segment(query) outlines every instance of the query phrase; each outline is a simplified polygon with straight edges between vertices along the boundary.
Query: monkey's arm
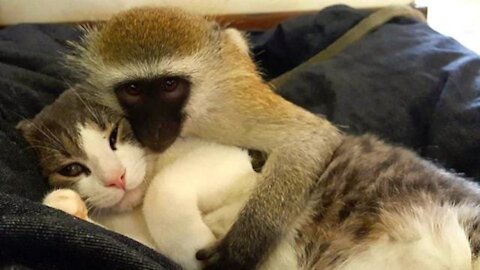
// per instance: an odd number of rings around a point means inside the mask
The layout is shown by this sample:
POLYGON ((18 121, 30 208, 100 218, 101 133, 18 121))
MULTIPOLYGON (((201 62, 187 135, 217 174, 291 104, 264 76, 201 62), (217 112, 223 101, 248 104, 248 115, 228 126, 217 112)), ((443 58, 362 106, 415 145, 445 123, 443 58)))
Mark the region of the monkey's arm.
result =
MULTIPOLYGON (((224 134, 233 129, 224 127, 213 132, 207 132, 203 134, 213 134, 224 133, 214 139, 232 138, 238 141, 227 141, 223 139, 224 143, 235 144, 267 152, 269 156, 262 170, 262 178, 232 228, 221 242, 214 252, 204 251, 197 255, 207 260, 207 269, 254 269, 271 250, 301 214, 309 198, 310 193, 316 182, 330 161, 335 150, 342 141, 342 136, 338 130, 326 120, 313 115, 278 97, 271 95, 264 98, 258 98, 259 92, 255 92, 249 102, 251 106, 247 109, 235 108, 233 104, 229 108, 243 110, 240 120, 237 113, 229 118, 236 120, 237 128, 232 131, 236 134, 224 134), (254 99, 259 100, 259 104, 251 105, 254 99)), ((271 92, 265 91, 267 95, 271 92)))
POLYGON ((262 80, 253 61, 248 54, 248 46, 237 32, 230 30, 223 30, 215 24, 201 17, 173 9, 141 8, 118 14, 97 31, 92 31, 85 39, 87 46, 79 46, 79 58, 71 62, 87 72, 87 81, 92 97, 118 112, 126 115, 133 127, 134 133, 142 144, 156 151, 163 151, 178 137, 196 137, 245 148, 263 151, 270 155, 263 169, 261 184, 253 193, 235 225, 220 245, 219 252, 221 256, 217 267, 221 269, 253 269, 297 218, 304 207, 314 184, 329 162, 334 151, 342 140, 338 130, 326 121, 284 100, 273 92, 262 80))
POLYGON ((255 269, 258 265, 282 237, 292 224, 301 214, 307 202, 309 193, 321 173, 320 166, 318 166, 319 158, 314 156, 306 157, 302 151, 285 149, 280 149, 271 153, 263 170, 263 179, 255 190, 247 204, 240 214, 237 221, 221 242, 214 253, 210 254, 206 269, 255 269))

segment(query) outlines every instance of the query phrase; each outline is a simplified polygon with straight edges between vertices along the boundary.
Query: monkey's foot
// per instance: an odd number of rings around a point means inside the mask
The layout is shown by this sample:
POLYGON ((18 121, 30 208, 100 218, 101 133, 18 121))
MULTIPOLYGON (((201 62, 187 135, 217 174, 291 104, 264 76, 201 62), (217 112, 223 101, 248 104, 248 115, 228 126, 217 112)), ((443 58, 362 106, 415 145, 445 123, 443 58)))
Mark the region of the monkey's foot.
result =
POLYGON ((77 217, 81 219, 88 220, 88 213, 87 206, 81 198, 79 194, 72 190, 68 189, 58 189, 48 194, 43 200, 43 204, 53 208, 61 210, 69 214, 77 217))

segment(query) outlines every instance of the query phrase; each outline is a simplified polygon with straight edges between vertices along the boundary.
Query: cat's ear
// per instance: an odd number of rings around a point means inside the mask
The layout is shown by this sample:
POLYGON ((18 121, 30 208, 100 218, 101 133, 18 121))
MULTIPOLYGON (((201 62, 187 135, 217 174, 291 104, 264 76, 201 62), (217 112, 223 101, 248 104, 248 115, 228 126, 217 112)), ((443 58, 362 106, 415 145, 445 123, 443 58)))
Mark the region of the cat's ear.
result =
POLYGON ((32 121, 28 119, 23 119, 25 120, 21 120, 16 126, 16 128, 23 136, 25 138, 28 140, 29 134, 31 134, 32 129, 34 129, 34 125, 32 121))

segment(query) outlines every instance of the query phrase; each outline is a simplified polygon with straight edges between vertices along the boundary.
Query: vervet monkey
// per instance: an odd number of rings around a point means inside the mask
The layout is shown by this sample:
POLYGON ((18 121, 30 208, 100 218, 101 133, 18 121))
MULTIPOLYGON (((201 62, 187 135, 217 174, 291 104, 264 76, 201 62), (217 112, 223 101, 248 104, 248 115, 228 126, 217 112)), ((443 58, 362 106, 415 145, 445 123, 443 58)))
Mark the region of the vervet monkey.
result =
POLYGON ((261 173, 262 178, 232 228, 216 247, 199 252, 198 257, 206 260, 206 269, 254 269, 266 261, 270 252, 292 254, 299 269, 480 269, 477 260, 480 242, 477 231, 479 220, 480 192, 477 186, 444 171, 403 148, 389 146, 370 136, 354 137, 343 135, 329 122, 302 109, 277 96, 262 79, 248 53, 248 46, 240 34, 232 29, 222 29, 213 21, 173 8, 137 8, 116 15, 99 28, 88 31, 82 43, 78 44, 76 53, 70 57, 72 67, 84 76, 84 91, 91 93, 92 99, 123 114, 129 119, 135 134, 143 145, 157 151, 164 151, 179 137, 196 137, 265 152, 269 155, 261 173))
POLYGON ((306 205, 310 192, 342 140, 342 136, 338 129, 325 120, 283 99, 274 93, 259 75, 248 51, 248 46, 241 34, 234 29, 222 29, 213 21, 172 8, 137 8, 116 15, 99 28, 88 31, 82 43, 77 46, 77 54, 70 57, 72 66, 85 75, 85 81, 95 100, 126 115, 132 124, 135 134, 144 145, 156 151, 163 151, 180 136, 194 136, 218 142, 266 152, 270 155, 262 171, 263 181, 253 194, 231 230, 218 246, 212 260, 219 269, 253 269, 276 243, 282 234, 298 219, 306 205))
POLYGON ((256 189, 231 230, 218 246, 214 264, 221 269, 253 269, 278 241, 290 226, 301 216, 313 187, 329 162, 334 151, 343 140, 338 129, 325 120, 283 99, 274 93, 262 79, 249 55, 248 46, 240 33, 232 29, 222 29, 213 21, 172 8, 137 8, 116 15, 103 25, 88 32, 77 51, 70 59, 74 67, 85 75, 85 82, 97 101, 126 115, 132 124, 135 134, 144 145, 154 150, 163 151, 179 136, 194 136, 223 143, 266 152, 270 155, 262 171, 262 184, 256 189))

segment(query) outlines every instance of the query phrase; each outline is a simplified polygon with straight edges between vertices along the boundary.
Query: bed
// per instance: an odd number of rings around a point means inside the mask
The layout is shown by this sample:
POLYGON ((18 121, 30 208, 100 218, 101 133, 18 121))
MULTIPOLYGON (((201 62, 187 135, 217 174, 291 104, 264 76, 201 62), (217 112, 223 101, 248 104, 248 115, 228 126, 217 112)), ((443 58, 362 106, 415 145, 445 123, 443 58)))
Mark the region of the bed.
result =
MULTIPOLYGON (((371 10, 340 5, 326 8, 318 12, 289 19, 270 29, 249 32, 254 57, 267 80, 271 80, 281 96, 313 112, 324 115, 347 132, 355 134, 372 133, 390 142, 411 148, 423 156, 475 181, 480 181, 480 57, 457 42, 434 31, 424 23, 405 17, 393 17, 379 27, 373 29, 338 52, 318 61, 308 61, 324 51, 371 14, 371 10), (281 76, 292 70, 291 76, 278 80, 281 76)), ((52 101, 67 87, 66 81, 75 80, 75 74, 70 74, 60 64, 61 54, 68 50, 66 41, 79 39, 79 33, 72 24, 22 24, 5 27, 0 30, 0 191, 0 263, 4 269, 177 269, 176 265, 160 254, 130 239, 43 206, 39 202, 49 188, 38 170, 34 154, 14 128, 19 119, 31 117, 52 101)))

